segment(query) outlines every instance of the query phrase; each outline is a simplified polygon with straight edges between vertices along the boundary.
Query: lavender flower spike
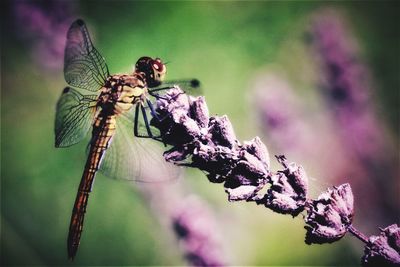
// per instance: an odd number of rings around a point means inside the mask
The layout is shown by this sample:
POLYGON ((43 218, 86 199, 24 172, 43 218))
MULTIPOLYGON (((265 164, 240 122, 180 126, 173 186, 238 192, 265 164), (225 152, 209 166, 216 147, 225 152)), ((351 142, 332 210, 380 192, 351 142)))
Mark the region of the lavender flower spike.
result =
POLYGON ((368 241, 365 247, 365 254, 362 260, 363 266, 400 266, 400 227, 398 227, 396 223, 381 230, 381 234, 378 236, 371 236, 368 241))
POLYGON ((321 194, 318 199, 311 202, 308 208, 308 213, 305 219, 307 226, 305 226, 307 232, 305 240, 307 244, 318 243, 318 244, 327 243, 331 243, 343 237, 346 233, 352 221, 354 212, 353 207, 353 195, 349 184, 343 184, 332 189, 329 188, 328 191, 321 194))
MULTIPOLYGON (((362 242, 367 243, 365 261, 373 261, 377 259, 384 259, 393 264, 398 264, 399 232, 397 226, 391 226, 382 230, 384 234, 379 237, 371 237, 368 241, 367 237, 351 225, 354 213, 352 189, 349 184, 343 184, 329 189, 320 195, 317 200, 307 199, 308 183, 307 175, 302 167, 294 163, 288 164, 284 156, 277 156, 278 161, 285 169, 276 173, 270 172, 270 166, 268 150, 258 137, 242 144, 237 140, 231 124, 227 116, 217 117, 210 117, 203 97, 194 97, 185 95, 178 87, 170 90, 161 98, 157 100, 156 112, 162 120, 153 117, 150 123, 160 131, 164 143, 173 147, 164 153, 165 159, 179 165, 183 165, 197 168, 205 172, 210 182, 223 184, 229 201, 236 201, 243 200, 263 205, 279 213, 295 216, 306 209, 307 215, 305 219, 307 232, 305 242, 309 244, 316 243, 331 243, 340 239, 348 232, 359 238, 362 242), (263 188, 270 186, 264 195, 261 194, 263 188), (397 254, 393 253, 396 249, 397 254)), ((193 243, 186 237, 187 230, 193 228, 178 216, 176 221, 178 229, 182 230, 182 238, 188 245, 193 243)), ((196 248, 194 255, 201 255, 196 248)))

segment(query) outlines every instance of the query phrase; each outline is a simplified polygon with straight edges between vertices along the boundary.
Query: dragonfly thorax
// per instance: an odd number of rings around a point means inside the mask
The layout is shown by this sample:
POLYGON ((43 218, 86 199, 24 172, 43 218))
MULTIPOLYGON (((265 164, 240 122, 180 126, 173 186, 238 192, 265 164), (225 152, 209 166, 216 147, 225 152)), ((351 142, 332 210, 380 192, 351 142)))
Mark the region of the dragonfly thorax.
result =
POLYGON ((131 109, 133 105, 137 103, 145 100, 147 92, 147 88, 141 78, 134 74, 135 75, 114 75, 109 77, 106 82, 104 87, 102 88, 101 93, 98 99, 98 105, 102 107, 102 109, 112 109, 114 114, 119 114, 127 111, 131 109))

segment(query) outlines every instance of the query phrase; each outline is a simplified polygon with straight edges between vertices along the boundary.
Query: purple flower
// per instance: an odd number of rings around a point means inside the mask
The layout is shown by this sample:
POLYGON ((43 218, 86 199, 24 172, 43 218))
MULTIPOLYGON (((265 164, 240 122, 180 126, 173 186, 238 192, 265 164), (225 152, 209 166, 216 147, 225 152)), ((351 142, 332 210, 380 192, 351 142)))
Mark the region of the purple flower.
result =
POLYGON ((366 244, 363 257, 362 262, 364 266, 400 266, 400 229, 397 224, 393 224, 381 230, 380 236, 372 236, 368 239, 368 243, 366 244))
POLYGON ((318 199, 311 202, 308 207, 307 216, 305 220, 307 224, 305 227, 307 231, 306 238, 306 244, 316 243, 320 244, 325 243, 331 243, 342 238, 345 234, 352 221, 354 213, 353 206, 353 195, 349 184, 342 184, 321 194, 318 199))
POLYGON ((66 33, 72 21, 75 8, 75 1, 62 1, 17 1, 13 2, 14 8, 16 28, 21 38, 27 40, 32 43, 32 56, 35 63, 48 70, 52 70, 59 71, 63 66, 64 51, 66 38, 66 33))

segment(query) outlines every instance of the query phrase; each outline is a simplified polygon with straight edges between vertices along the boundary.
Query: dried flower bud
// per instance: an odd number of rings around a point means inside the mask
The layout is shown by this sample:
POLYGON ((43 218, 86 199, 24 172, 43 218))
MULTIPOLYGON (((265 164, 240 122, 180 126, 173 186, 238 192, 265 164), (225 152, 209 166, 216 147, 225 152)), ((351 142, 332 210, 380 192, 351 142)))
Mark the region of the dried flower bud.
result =
POLYGON ((363 266, 400 266, 400 229, 397 224, 393 224, 381 230, 381 234, 378 236, 371 236, 368 241, 365 247, 364 254, 362 261, 363 266))
POLYGON ((224 146, 231 148, 237 143, 236 135, 235 134, 232 126, 228 118, 225 115, 221 117, 213 117, 210 119, 209 128, 209 132, 212 136, 213 143, 224 146))
POLYGON ((231 188, 225 187, 225 192, 228 193, 228 201, 234 201, 249 200, 253 198, 257 193, 263 186, 265 185, 261 184, 257 186, 251 185, 243 185, 235 188, 231 188))
POLYGON ((287 168, 283 172, 288 178, 294 191, 298 196, 298 198, 304 199, 305 200, 307 194, 308 188, 308 178, 302 166, 295 163, 290 163, 287 168))
POLYGON ((264 163, 266 169, 269 169, 270 163, 270 159, 268 150, 264 144, 262 142, 258 136, 249 141, 245 141, 243 145, 243 147, 246 151, 255 156, 263 163, 264 163))
POLYGON ((257 199, 257 204, 263 204, 267 207, 279 213, 286 214, 290 214, 293 216, 297 216, 304 208, 306 200, 308 185, 308 178, 302 166, 293 163, 287 164, 285 156, 276 156, 278 160, 283 166, 284 170, 270 176, 270 180, 271 186, 263 197, 257 199))
POLYGON ((233 171, 228 175, 224 184, 225 190, 228 194, 228 201, 252 200, 265 184, 267 180, 268 171, 264 169, 264 165, 253 156, 253 158, 246 157, 249 160, 240 160, 233 169, 233 171), (261 166, 261 170, 257 168, 261 166))
POLYGON ((207 172, 210 174, 219 175, 225 176, 232 171, 232 165, 233 157, 232 153, 228 148, 220 146, 210 145, 206 145, 198 141, 196 141, 192 151, 192 162, 190 165, 191 167, 195 167, 207 172))
POLYGON ((208 127, 209 119, 209 111, 204 98, 205 97, 201 96, 192 102, 190 107, 191 113, 191 117, 195 119, 201 128, 206 128, 208 127))
POLYGON ((318 198, 310 203, 307 216, 305 220, 307 224, 306 228, 307 232, 305 240, 307 244, 316 243, 320 244, 325 243, 331 243, 343 237, 347 231, 348 228, 351 224, 354 212, 353 207, 353 195, 349 184, 343 184, 332 189, 329 188, 327 192, 322 193, 318 198))
POLYGON ((269 172, 264 163, 260 161, 257 157, 252 155, 246 151, 240 151, 239 154, 241 156, 239 161, 236 167, 235 168, 239 170, 240 168, 240 172, 249 175, 249 179, 255 180, 258 179, 262 179, 264 180, 267 176, 269 172))
POLYGON ((196 138, 196 137, 200 135, 200 129, 196 121, 187 116, 186 114, 182 112, 183 113, 173 113, 172 117, 174 122, 178 125, 182 126, 183 130, 186 134, 188 140, 192 140, 196 138))
POLYGON ((260 161, 257 157, 252 155, 248 152, 242 148, 237 152, 239 157, 233 166, 231 173, 229 173, 224 184, 225 190, 228 194, 229 201, 247 200, 255 196, 265 183, 269 172, 264 163, 260 161))

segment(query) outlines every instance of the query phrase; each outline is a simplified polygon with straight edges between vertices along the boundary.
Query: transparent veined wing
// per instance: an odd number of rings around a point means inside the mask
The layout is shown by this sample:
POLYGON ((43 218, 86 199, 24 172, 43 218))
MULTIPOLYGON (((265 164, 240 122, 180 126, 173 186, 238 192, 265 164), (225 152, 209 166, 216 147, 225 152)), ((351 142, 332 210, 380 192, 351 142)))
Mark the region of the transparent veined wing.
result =
POLYGON ((96 103, 97 95, 84 95, 76 90, 69 87, 67 87, 63 90, 62 94, 57 103, 56 109, 55 128, 55 147, 66 147, 77 143, 85 137, 91 128, 96 110, 96 103))
MULTIPOLYGON (((109 148, 106 151, 100 166, 100 171, 108 177, 117 179, 132 180, 148 183, 161 182, 177 179, 180 173, 181 168, 165 161, 163 157, 163 148, 160 143, 150 138, 142 138, 134 136, 134 116, 135 110, 133 107, 129 112, 119 115, 117 119, 116 130, 109 148)), ((138 125, 140 133, 145 133, 145 126, 141 120, 138 125)))
POLYGON ((105 60, 95 48, 92 43, 86 26, 83 20, 77 19, 70 27, 67 34, 67 41, 65 49, 64 62, 64 76, 67 83, 72 86, 91 91, 97 91, 105 84, 105 80, 109 77, 109 72, 105 60))

